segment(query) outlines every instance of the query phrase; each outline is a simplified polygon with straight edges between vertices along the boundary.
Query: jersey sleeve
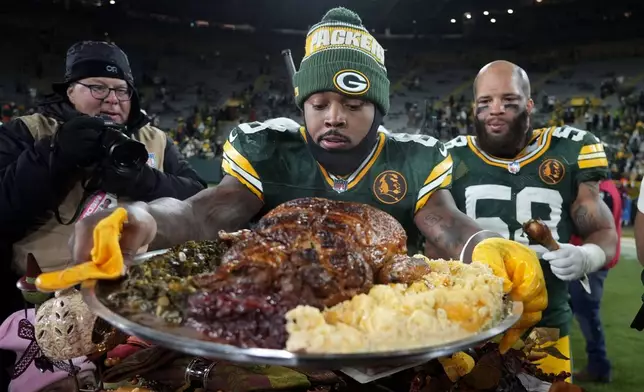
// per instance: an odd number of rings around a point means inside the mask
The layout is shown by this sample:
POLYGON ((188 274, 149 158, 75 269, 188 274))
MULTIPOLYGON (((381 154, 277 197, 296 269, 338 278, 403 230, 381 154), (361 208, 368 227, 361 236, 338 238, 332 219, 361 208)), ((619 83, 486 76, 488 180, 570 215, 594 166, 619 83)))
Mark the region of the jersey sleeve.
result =
POLYGON ((267 139, 266 125, 262 123, 256 122, 257 123, 240 124, 231 131, 223 149, 222 170, 225 174, 235 177, 260 199, 264 200, 262 181, 258 168, 269 159, 271 150, 270 145, 267 139))
POLYGON ((437 145, 425 149, 427 150, 421 154, 423 161, 421 167, 428 168, 421 175, 424 179, 417 196, 414 212, 415 213, 422 209, 433 194, 440 189, 449 189, 452 184, 453 161, 451 155, 443 143, 437 141, 437 145))
POLYGON ((582 144, 577 155, 577 170, 575 176, 576 186, 583 182, 592 181, 599 181, 608 178, 609 171, 607 157, 602 142, 595 136, 588 131, 583 135, 582 144))

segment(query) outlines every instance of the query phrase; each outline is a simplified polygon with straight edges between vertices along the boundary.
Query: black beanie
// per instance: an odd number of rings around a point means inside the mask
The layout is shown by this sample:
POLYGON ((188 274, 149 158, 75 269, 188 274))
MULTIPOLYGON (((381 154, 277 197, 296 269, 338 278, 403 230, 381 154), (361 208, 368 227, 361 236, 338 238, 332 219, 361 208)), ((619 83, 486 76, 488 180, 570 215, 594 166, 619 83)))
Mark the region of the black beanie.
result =
POLYGON ((63 82, 53 83, 52 88, 54 92, 64 97, 67 95, 66 90, 70 84, 79 80, 92 77, 108 77, 124 80, 132 90, 133 94, 131 100, 131 109, 129 121, 141 117, 141 111, 138 93, 134 85, 134 79, 127 55, 117 46, 112 43, 100 41, 82 41, 74 44, 69 48, 66 55, 65 74, 63 82))

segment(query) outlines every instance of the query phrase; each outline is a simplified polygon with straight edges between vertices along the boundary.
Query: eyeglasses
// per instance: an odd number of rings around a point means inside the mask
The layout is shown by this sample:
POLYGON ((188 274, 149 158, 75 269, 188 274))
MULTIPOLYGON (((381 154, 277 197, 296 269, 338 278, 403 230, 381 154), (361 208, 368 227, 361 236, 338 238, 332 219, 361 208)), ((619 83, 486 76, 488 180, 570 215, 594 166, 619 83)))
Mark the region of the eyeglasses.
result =
POLYGON ((89 89, 91 94, 94 99, 102 100, 108 97, 113 90, 116 96, 119 101, 129 101, 133 95, 133 91, 131 88, 127 87, 110 88, 110 87, 103 85, 90 85, 79 82, 75 83, 85 87, 89 89))

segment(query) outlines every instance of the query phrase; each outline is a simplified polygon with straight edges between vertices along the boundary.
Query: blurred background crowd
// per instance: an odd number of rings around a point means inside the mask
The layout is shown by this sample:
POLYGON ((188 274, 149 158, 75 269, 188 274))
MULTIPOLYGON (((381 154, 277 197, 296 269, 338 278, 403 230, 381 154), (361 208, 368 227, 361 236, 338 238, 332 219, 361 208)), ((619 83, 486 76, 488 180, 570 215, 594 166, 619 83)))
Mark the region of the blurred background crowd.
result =
MULTIPOLYGON (((601 138, 609 155, 613 180, 617 182, 624 199, 624 225, 632 224, 632 201, 637 195, 644 168, 644 42, 637 2, 621 2, 609 11, 571 0, 525 0, 510 2, 517 7, 530 7, 530 13, 516 12, 502 1, 497 5, 439 0, 430 7, 418 1, 405 2, 372 0, 352 7, 366 19, 387 51, 387 67, 391 82, 392 107, 383 125, 391 132, 426 133, 444 140, 472 132, 471 88, 475 71, 490 60, 507 59, 520 65, 529 73, 536 110, 532 120, 535 128, 567 124, 592 131, 601 138), (396 19, 388 20, 387 15, 395 9, 396 19), (610 25, 618 28, 597 29, 610 25)), ((168 133, 201 176, 212 184, 220 179, 219 161, 227 134, 237 123, 287 116, 301 122, 301 116, 295 105, 281 51, 289 47, 297 64, 303 53, 302 37, 309 26, 291 11, 294 0, 287 0, 240 18, 247 1, 212 4, 205 11, 193 2, 169 2, 102 0, 25 0, 4 8, 0 43, 0 122, 32 112, 40 97, 49 92, 51 82, 60 78, 65 51, 75 41, 88 39, 112 41, 128 53, 144 109, 155 125, 168 133)), ((311 5, 304 13, 318 15, 332 3, 311 5)), ((264 1, 256 7, 268 7, 264 1)))

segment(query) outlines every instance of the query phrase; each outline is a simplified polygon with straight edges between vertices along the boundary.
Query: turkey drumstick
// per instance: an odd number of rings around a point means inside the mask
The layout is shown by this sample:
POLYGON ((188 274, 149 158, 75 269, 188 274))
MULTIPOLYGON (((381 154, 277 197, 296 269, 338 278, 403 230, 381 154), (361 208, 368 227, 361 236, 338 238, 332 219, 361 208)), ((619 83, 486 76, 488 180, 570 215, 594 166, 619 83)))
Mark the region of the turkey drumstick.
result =
MULTIPOLYGON (((555 239, 552 237, 552 233, 549 227, 540 219, 531 219, 522 225, 524 233, 527 235, 529 239, 545 247, 549 251, 555 251, 561 248, 555 239)), ((589 294, 591 293, 590 283, 587 275, 585 273, 580 282, 584 290, 589 294)))

